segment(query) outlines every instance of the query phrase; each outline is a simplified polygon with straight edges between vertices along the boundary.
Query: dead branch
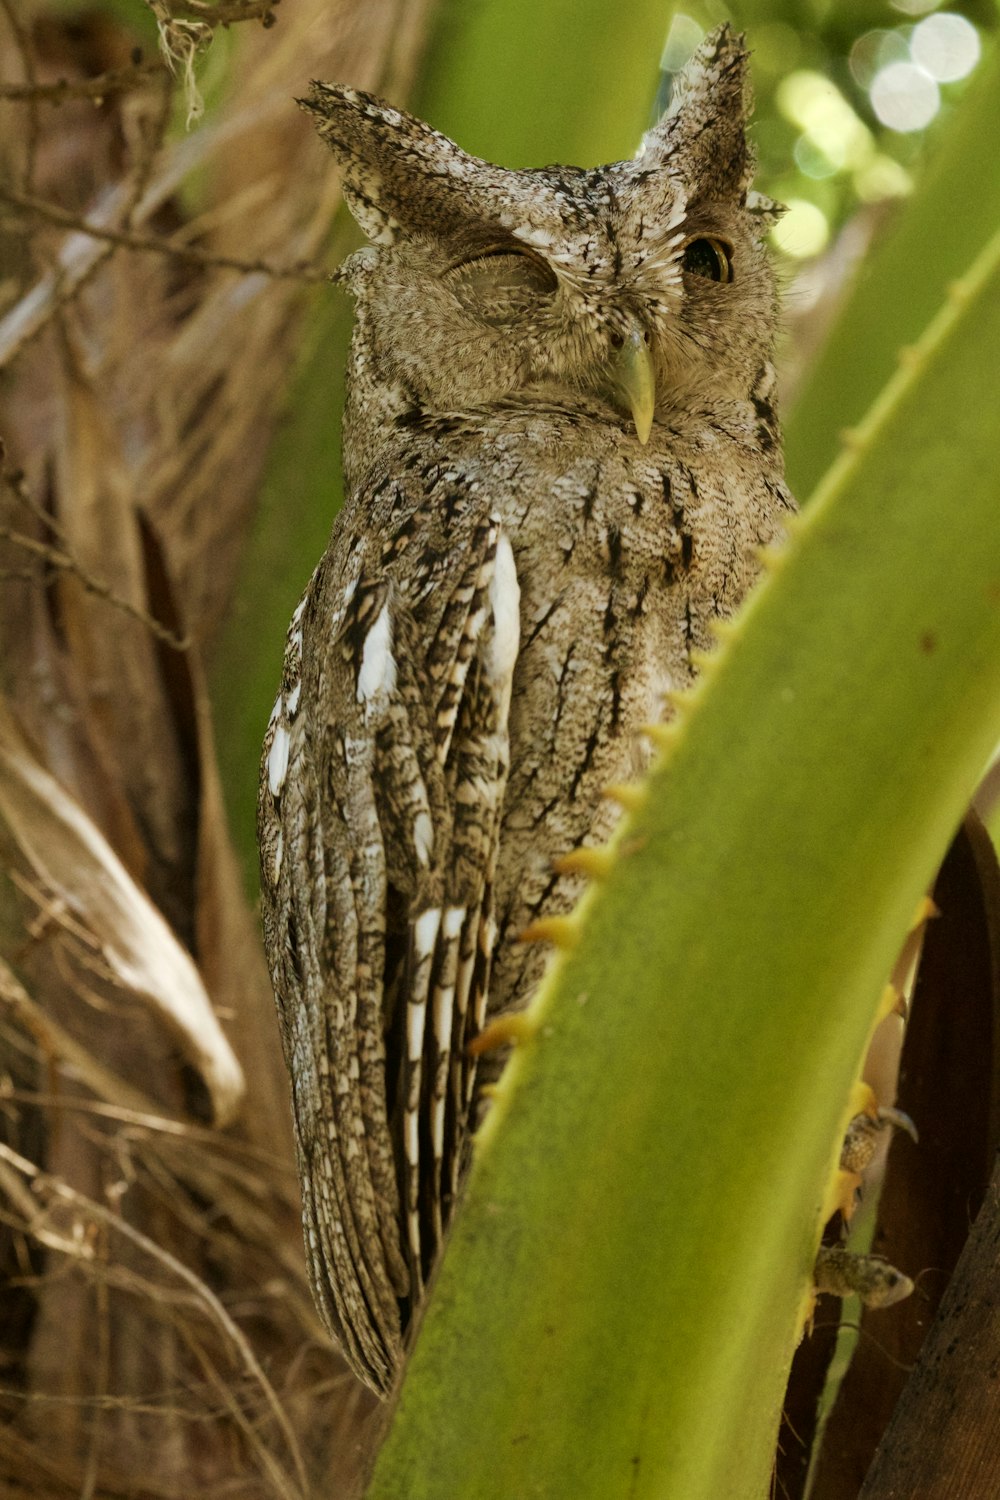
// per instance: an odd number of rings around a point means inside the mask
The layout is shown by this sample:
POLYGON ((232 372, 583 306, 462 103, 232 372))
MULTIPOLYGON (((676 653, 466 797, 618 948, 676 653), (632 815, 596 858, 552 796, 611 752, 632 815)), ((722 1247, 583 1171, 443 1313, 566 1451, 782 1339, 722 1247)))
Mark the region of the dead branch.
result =
POLYGON ((277 19, 273 13, 280 0, 223 0, 218 3, 213 0, 166 0, 161 9, 173 19, 195 19, 204 21, 211 26, 220 25, 226 26, 245 21, 259 19, 265 28, 272 26, 277 19))
MULTIPOLYGON (((81 562, 67 550, 28 535, 6 524, 0 524, 0 539, 43 561, 55 570, 69 573, 76 578, 85 591, 140 622, 161 642, 176 651, 187 651, 191 645, 190 635, 179 636, 164 626, 147 611, 117 594, 107 583, 90 573, 81 562)), ((62 534, 57 522, 31 499, 23 473, 0 468, 0 482, 47 527, 60 538, 62 534)))
POLYGON ((34 54, 28 32, 17 10, 16 0, 0 0, 0 6, 9 24, 29 91, 28 100, 28 126, 25 157, 24 190, 30 194, 34 181, 34 171, 40 132, 40 120, 37 100, 33 93, 39 87, 34 54))
POLYGON ((91 77, 72 80, 63 78, 51 83, 0 84, 0 99, 16 102, 47 102, 57 106, 71 99, 92 99, 98 104, 111 95, 128 91, 138 86, 151 76, 164 73, 166 69, 163 60, 157 59, 139 59, 127 67, 105 71, 91 77))
POLYGON ((302 262, 287 266, 276 265, 263 259, 251 260, 214 253, 179 241, 139 234, 125 229, 97 225, 82 217, 68 212, 49 202, 0 186, 0 200, 53 224, 85 235, 108 244, 142 252, 159 254, 204 267, 235 270, 244 274, 261 274, 276 280, 294 280, 312 284, 328 280, 329 272, 302 262))

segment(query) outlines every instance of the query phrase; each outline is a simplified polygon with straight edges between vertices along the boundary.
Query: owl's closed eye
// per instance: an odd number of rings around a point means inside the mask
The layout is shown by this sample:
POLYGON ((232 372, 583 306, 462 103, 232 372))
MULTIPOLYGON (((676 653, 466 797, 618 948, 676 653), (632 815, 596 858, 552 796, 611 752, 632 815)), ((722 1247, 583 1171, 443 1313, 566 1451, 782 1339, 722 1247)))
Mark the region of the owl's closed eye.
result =
POLYGON ((558 281, 550 266, 540 257, 511 245, 489 249, 460 261, 445 272, 444 283, 464 312, 490 326, 500 328, 536 317, 547 309, 558 290, 558 281))

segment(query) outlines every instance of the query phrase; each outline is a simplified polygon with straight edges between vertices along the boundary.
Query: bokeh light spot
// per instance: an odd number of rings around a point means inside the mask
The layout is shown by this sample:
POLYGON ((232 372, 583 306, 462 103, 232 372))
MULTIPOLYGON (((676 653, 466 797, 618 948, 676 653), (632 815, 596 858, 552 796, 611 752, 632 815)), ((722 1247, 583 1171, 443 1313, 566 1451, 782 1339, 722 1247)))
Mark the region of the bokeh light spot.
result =
POLYGON ((980 57, 980 40, 976 29, 965 17, 952 13, 942 13, 927 17, 914 28, 910 46, 912 60, 934 79, 940 82, 953 82, 965 77, 973 70, 980 57))
POLYGON ((806 142, 797 153, 800 166, 808 175, 819 176, 862 165, 870 156, 873 148, 871 134, 837 87, 821 74, 810 70, 798 70, 788 75, 777 87, 776 101, 781 112, 802 130, 806 142), (821 157, 829 165, 829 169, 816 170, 821 157), (804 163, 810 160, 815 164, 812 170, 804 163))
POLYGON ((852 75, 859 86, 867 91, 880 70, 893 61, 908 61, 910 56, 906 36, 899 30, 874 29, 865 33, 854 42, 849 55, 849 64, 852 75))
POLYGON ((913 189, 913 179, 902 165, 890 156, 878 153, 867 165, 854 174, 854 186, 860 200, 864 202, 876 202, 889 198, 907 196, 913 189))
POLYGON ((924 129, 937 113, 940 103, 940 94, 937 83, 921 67, 909 62, 893 62, 879 71, 872 83, 870 93, 872 108, 881 123, 899 132, 908 132, 924 129))
POLYGON ((827 244, 830 234, 830 226, 825 214, 814 204, 803 199, 791 198, 788 203, 787 211, 773 231, 774 244, 785 254, 795 259, 806 259, 819 253, 827 244))

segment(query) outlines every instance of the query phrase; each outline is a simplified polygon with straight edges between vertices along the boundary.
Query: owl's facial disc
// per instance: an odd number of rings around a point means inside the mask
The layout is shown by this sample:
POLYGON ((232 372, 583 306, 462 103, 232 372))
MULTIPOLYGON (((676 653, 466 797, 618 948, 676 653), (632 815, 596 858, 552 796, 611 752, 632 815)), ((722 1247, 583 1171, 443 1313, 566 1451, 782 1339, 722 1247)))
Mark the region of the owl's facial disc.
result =
POLYGON ((648 441, 655 410, 655 374, 648 333, 634 326, 626 335, 616 334, 613 338, 617 351, 611 364, 610 377, 611 390, 617 403, 632 414, 639 442, 644 446, 648 441))

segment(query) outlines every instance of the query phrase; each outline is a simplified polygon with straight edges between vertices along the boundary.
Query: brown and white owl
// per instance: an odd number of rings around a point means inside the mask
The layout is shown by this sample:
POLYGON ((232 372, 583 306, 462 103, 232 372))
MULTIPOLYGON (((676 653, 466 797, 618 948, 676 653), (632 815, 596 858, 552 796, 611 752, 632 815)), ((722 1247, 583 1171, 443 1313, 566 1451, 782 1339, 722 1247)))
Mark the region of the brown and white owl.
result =
POLYGON ((774 283, 762 242, 777 209, 750 191, 747 54, 741 38, 722 26, 700 46, 636 159, 589 171, 565 166, 514 172, 474 159, 420 121, 350 88, 315 83, 307 106, 341 166, 348 205, 373 244, 350 258, 339 273, 357 301, 343 437, 347 501, 290 625, 281 687, 264 742, 259 818, 265 938, 291 1077, 310 1273, 323 1319, 363 1381, 386 1393, 462 1185, 482 1081, 468 1047, 490 1017, 526 1005, 538 980, 545 952, 518 939, 533 920, 568 910, 580 894, 579 878, 556 867, 560 855, 607 839, 618 813, 603 791, 641 771, 649 754, 641 728, 669 713, 666 694, 691 682, 696 651, 710 646, 712 621, 735 610, 756 573, 755 550, 775 537, 791 509, 773 403, 774 283))

